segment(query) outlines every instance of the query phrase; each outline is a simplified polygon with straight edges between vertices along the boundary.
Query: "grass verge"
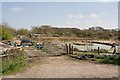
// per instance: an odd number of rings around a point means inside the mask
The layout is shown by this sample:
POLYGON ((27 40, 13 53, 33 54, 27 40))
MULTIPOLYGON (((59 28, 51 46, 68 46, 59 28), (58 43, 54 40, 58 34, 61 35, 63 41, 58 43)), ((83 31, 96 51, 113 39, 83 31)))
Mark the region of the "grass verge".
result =
POLYGON ((3 61, 1 62, 2 66, 2 69, 0 70, 2 74, 3 75, 7 75, 16 73, 24 69, 25 69, 25 68, 27 65, 27 61, 28 61, 27 57, 23 54, 20 54, 16 56, 17 57, 13 59, 8 61, 3 61))
POLYGON ((110 64, 120 65, 120 55, 98 55, 96 56, 90 60, 95 61, 99 63, 110 64))

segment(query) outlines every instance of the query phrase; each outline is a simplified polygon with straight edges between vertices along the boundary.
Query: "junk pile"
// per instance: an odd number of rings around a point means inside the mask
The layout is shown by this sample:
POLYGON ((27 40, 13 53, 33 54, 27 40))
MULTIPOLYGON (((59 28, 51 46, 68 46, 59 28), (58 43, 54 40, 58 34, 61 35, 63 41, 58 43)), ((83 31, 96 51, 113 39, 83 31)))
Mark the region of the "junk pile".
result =
POLYGON ((37 50, 43 49, 43 44, 37 43, 36 46, 37 50))
MULTIPOLYGON (((4 59, 6 57, 14 55, 14 54, 11 53, 17 53, 19 52, 22 51, 22 48, 19 47, 10 46, 10 45, 0 42, 0 58, 4 59)), ((16 54, 15 55, 16 55, 16 54)))
POLYGON ((64 48, 65 48, 61 41, 60 41, 57 39, 54 40, 50 42, 44 42, 43 47, 43 51, 45 51, 45 52, 55 56, 58 56, 62 54, 60 53, 64 53, 64 48))
POLYGON ((7 40, 5 41, 0 42, 8 45, 13 46, 15 46, 13 47, 17 46, 17 43, 15 41, 7 40))
POLYGON ((54 38, 51 42, 53 45, 61 47, 63 44, 58 38, 54 38))
POLYGON ((0 54, 5 51, 13 48, 12 46, 5 44, 1 42, 0 43, 0 54))
POLYGON ((21 39, 21 45, 24 46, 32 46, 32 41, 26 38, 22 38, 24 39, 21 39))
POLYGON ((76 59, 83 60, 87 60, 91 58, 92 58, 96 57, 92 54, 84 54, 80 55, 79 56, 77 55, 70 55, 71 57, 76 59))

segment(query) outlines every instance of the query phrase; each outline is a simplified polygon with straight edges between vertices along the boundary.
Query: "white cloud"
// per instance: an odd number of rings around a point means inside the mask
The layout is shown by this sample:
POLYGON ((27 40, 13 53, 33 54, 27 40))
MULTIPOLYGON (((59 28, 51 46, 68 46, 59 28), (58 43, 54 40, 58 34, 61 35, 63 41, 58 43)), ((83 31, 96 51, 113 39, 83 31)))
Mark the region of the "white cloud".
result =
POLYGON ((81 28, 78 26, 74 25, 70 25, 66 24, 68 25, 52 25, 53 27, 66 28, 81 28))
POLYGON ((72 18, 74 16, 71 14, 67 16, 70 18, 72 18))
POLYGON ((110 28, 114 27, 112 26, 117 27, 117 19, 111 19, 111 17, 108 17, 112 15, 112 13, 105 11, 104 11, 97 13, 98 12, 94 12, 87 14, 82 15, 84 17, 80 17, 81 15, 77 14, 79 15, 75 15, 71 14, 66 17, 71 18, 70 20, 69 18, 67 23, 66 21, 66 25, 73 26, 79 26, 81 28, 86 28, 90 26, 95 26, 99 25, 105 27, 103 28, 112 27, 110 28))
POLYGON ((27 9, 20 7, 16 7, 18 6, 12 8, 9 10, 16 13, 21 12, 27 11, 25 10, 27 9))
POLYGON ((90 18, 98 18, 100 16, 96 14, 94 14, 96 13, 91 13, 90 18))
POLYGON ((76 15, 73 15, 71 14, 67 16, 70 18, 82 19, 84 18, 84 16, 80 14, 76 15))

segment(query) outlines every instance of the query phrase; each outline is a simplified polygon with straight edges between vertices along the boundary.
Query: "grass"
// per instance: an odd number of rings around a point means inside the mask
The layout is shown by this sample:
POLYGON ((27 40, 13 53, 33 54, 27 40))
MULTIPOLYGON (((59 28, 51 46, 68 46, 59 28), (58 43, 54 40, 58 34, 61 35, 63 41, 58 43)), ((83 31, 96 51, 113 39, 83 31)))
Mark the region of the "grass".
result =
POLYGON ((25 69, 26 65, 27 67, 27 57, 24 56, 26 55, 21 54, 23 55, 18 55, 14 60, 4 61, 2 61, 2 68, 1 72, 3 75, 7 75, 17 73, 17 72, 22 70, 25 69))
MULTIPOLYGON (((70 56, 77 59, 78 59, 78 57, 84 56, 86 54, 90 54, 94 55, 94 58, 89 58, 84 60, 92 61, 99 63, 109 64, 120 65, 120 55, 103 55, 91 52, 77 52, 72 55, 70 56)), ((83 60, 85 59, 81 59, 83 60)))
POLYGON ((96 57, 91 59, 93 61, 95 61, 99 63, 110 64, 120 65, 120 55, 97 55, 96 57))

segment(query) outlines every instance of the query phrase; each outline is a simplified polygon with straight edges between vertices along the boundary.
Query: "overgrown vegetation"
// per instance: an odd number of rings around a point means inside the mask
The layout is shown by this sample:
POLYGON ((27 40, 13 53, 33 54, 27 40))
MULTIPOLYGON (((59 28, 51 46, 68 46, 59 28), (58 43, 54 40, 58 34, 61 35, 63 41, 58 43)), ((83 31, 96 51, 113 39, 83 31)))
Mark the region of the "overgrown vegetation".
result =
POLYGON ((73 54, 69 54, 69 56, 76 59, 81 60, 94 61, 92 62, 98 63, 109 64, 120 65, 120 55, 119 54, 113 55, 111 55, 99 54, 96 52, 81 52, 77 51, 73 54))
POLYGON ((99 63, 112 64, 120 65, 120 55, 97 55, 96 57, 91 59, 93 61, 95 61, 99 63))
POLYGON ((30 32, 29 30, 23 28, 21 29, 16 30, 16 34, 22 35, 29 36, 30 32))
POLYGON ((2 63, 1 61, 2 67, 1 73, 4 75, 6 75, 18 72, 18 71, 22 71, 20 70, 25 68, 26 65, 27 67, 27 56, 26 58, 24 54, 20 55, 22 54, 18 55, 17 56, 17 57, 11 60, 4 61, 3 59, 2 63))
POLYGON ((8 40, 13 38, 13 34, 15 30, 16 29, 14 29, 10 27, 6 24, 7 25, 0 25, 0 34, 1 38, 0 36, 1 39, 0 40, 8 40))

